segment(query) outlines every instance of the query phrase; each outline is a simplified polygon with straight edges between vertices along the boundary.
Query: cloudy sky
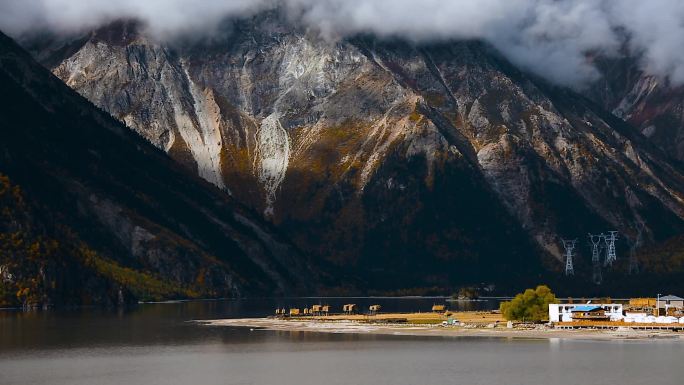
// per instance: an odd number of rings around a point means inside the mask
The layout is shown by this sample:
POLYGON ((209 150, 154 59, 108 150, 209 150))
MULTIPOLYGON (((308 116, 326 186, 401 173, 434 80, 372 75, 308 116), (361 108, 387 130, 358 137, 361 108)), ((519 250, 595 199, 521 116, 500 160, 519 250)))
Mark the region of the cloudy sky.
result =
POLYGON ((39 28, 59 32, 70 32, 93 27, 117 18, 138 18, 147 24, 150 35, 162 39, 170 39, 183 34, 200 34, 213 30, 222 19, 248 16, 280 3, 290 16, 321 33, 325 38, 334 39, 366 31, 382 36, 396 36, 416 41, 473 38, 483 39, 494 45, 516 64, 560 84, 578 87, 599 76, 586 57, 589 52, 600 52, 606 55, 615 54, 627 35, 630 50, 641 53, 643 69, 655 75, 666 77, 678 84, 684 83, 684 1, 680 0, 360 0, 0 0, 0 29, 16 37, 39 28))

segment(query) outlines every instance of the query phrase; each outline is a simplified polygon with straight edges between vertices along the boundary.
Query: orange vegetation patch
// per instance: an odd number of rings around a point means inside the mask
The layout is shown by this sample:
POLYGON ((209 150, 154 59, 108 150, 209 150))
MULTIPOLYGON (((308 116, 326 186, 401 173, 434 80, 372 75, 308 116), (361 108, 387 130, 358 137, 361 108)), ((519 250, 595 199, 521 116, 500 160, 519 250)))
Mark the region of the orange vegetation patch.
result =
POLYGON ((454 319, 467 324, 479 324, 477 323, 487 324, 505 322, 501 314, 490 312, 476 311, 474 312, 447 312, 443 314, 432 312, 400 313, 379 313, 375 315, 359 314, 345 315, 347 314, 339 314, 324 316, 317 316, 301 318, 297 318, 297 320, 337 321, 373 322, 377 320, 386 320, 390 322, 394 320, 404 320, 408 323, 413 324, 438 324, 449 319, 454 319))

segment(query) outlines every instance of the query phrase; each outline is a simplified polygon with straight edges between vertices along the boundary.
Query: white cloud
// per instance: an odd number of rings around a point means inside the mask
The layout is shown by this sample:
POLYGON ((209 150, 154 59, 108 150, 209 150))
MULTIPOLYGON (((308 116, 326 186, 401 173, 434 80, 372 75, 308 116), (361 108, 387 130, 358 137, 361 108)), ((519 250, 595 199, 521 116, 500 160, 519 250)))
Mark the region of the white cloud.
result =
POLYGON ((560 84, 578 87, 597 76, 596 70, 586 59, 586 53, 598 51, 608 54, 615 52, 621 41, 621 33, 630 35, 630 48, 643 54, 643 67, 651 73, 669 78, 676 83, 684 83, 684 1, 675 0, 370 0, 30 0, 0 0, 0 28, 16 36, 36 28, 47 28, 54 31, 68 31, 94 27, 115 18, 137 18, 146 22, 150 34, 167 37, 213 30, 223 18, 247 16, 280 2, 299 21, 319 30, 325 37, 336 38, 362 32, 372 33, 382 36, 396 36, 419 42, 440 39, 482 39, 494 45, 514 63, 560 84))

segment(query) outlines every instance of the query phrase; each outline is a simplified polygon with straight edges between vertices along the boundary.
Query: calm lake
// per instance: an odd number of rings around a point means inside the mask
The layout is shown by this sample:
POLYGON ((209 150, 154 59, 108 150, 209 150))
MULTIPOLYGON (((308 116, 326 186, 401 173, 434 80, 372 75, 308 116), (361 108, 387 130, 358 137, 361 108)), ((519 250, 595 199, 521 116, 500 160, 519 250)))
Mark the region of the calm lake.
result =
MULTIPOLYGON (((27 312, 0 310, 0 384, 371 384, 465 384, 469 385, 604 384, 636 385, 681 384, 684 380, 684 343, 671 340, 633 341, 521 340, 493 338, 421 337, 332 334, 304 332, 276 332, 235 328, 202 326, 187 321, 205 319, 269 316, 276 306, 302 306, 327 302, 335 308, 352 301, 364 307, 372 303, 380 303, 386 311, 428 311, 433 303, 442 303, 441 299, 284 299, 204 301, 142 305, 127 311, 108 311, 92 309, 27 312)), ((480 309, 497 307, 496 301, 481 302, 461 302, 450 307, 461 309, 480 309)))

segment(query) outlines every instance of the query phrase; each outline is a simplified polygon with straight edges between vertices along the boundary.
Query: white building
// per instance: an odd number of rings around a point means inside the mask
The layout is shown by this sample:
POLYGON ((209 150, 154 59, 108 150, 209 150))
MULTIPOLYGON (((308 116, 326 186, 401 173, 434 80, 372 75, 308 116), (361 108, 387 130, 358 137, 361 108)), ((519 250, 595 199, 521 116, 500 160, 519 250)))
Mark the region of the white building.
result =
POLYGON ((669 309, 673 309, 682 310, 684 309, 684 298, 672 295, 668 295, 660 297, 657 301, 657 305, 659 309, 664 309, 664 314, 667 315, 669 309))
POLYGON ((611 303, 612 304, 549 304, 549 322, 572 322, 573 320, 572 312, 584 309, 589 307, 594 308, 601 307, 605 312, 606 316, 610 318, 611 321, 618 321, 623 319, 623 305, 611 303))
POLYGON ((647 313, 643 312, 626 312, 623 321, 627 323, 644 323, 644 321, 648 315, 647 313))

